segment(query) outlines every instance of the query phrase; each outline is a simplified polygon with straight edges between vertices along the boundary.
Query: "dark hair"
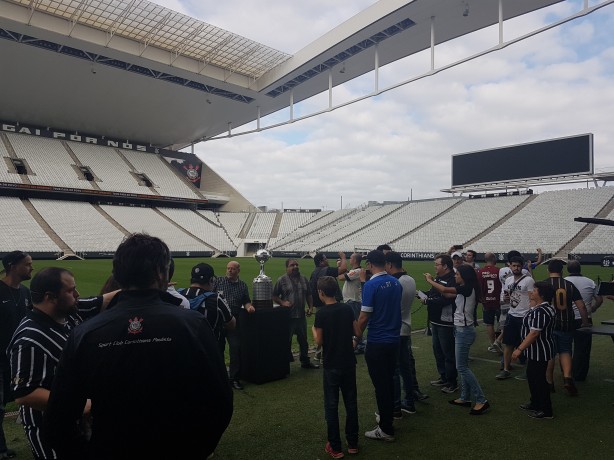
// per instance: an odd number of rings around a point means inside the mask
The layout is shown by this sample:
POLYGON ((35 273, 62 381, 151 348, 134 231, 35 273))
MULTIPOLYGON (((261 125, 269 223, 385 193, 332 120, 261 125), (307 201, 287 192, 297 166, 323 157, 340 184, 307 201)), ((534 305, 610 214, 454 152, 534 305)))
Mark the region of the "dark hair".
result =
POLYGON ((291 261, 296 261, 298 260, 293 258, 290 258, 286 259, 285 264, 285 266, 287 269, 291 261))
POLYGON ((174 260, 171 256, 169 269, 168 276, 168 281, 170 282, 172 279, 174 274, 175 266, 174 260))
POLYGON ((72 276, 73 276, 69 270, 57 267, 49 267, 41 270, 34 276, 30 284, 30 291, 33 304, 39 304, 43 302, 47 293, 51 293, 57 296, 62 288, 63 287, 62 276, 65 272, 72 276))
POLYGON ((487 252, 485 255, 485 261, 491 263, 495 263, 496 265, 497 259, 497 258, 495 254, 491 252, 487 252))
POLYGON ((513 257, 522 257, 521 253, 520 252, 516 250, 512 250, 507 253, 507 259, 510 264, 513 257))
POLYGON ((100 295, 101 295, 121 289, 120 285, 119 284, 113 275, 110 275, 107 279, 100 291, 100 295))
POLYGON ((476 300, 478 303, 481 298, 481 292, 480 285, 478 281, 476 272, 474 268, 469 265, 461 265, 456 269, 460 275, 464 282, 466 286, 475 290, 476 300))
POLYGON ((402 258, 400 254, 392 251, 385 254, 385 261, 390 264, 397 269, 402 269, 402 258))
POLYGON ((549 273, 553 273, 562 274, 563 269, 564 265, 563 261, 558 259, 552 259, 548 264, 548 271, 549 273))
POLYGON ((368 253, 365 260, 373 266, 381 268, 385 267, 386 259, 385 260, 385 255, 382 251, 378 250, 373 250, 368 253))
POLYGON ((382 244, 377 247, 376 250, 381 251, 383 252, 384 250, 391 251, 392 251, 392 248, 387 244, 382 244))
POLYGON ((134 233, 127 237, 117 248, 113 261, 113 275, 122 288, 129 288, 146 289, 158 282, 161 274, 167 277, 170 260, 170 252, 168 247, 160 238, 141 233, 134 233))
POLYGON ((471 253, 473 255, 474 259, 477 255, 476 251, 470 249, 465 252, 467 253, 471 253))
POLYGON ((524 266, 524 261, 523 257, 519 256, 512 256, 512 257, 508 259, 509 263, 510 264, 514 263, 518 263, 522 266, 524 266))
POLYGON ((317 289, 322 291, 326 297, 334 297, 339 287, 337 280, 330 276, 323 276, 318 279, 317 284, 317 289))
POLYGON ((22 260, 30 255, 26 253, 18 250, 7 253, 2 259, 2 263, 5 271, 9 274, 11 267, 17 264, 22 260))
POLYGON ((453 270, 453 263, 452 258, 447 254, 443 254, 443 253, 435 256, 434 260, 441 259, 442 265, 446 266, 448 270, 453 270))
POLYGON ((579 261, 575 260, 569 260, 567 264, 567 271, 571 274, 577 275, 581 274, 581 265, 579 261))
POLYGON ((313 258, 315 266, 319 266, 322 261, 325 257, 325 254, 321 253, 317 253, 313 258))
POLYGON ((363 257, 363 255, 357 252, 356 252, 351 255, 355 257, 356 263, 358 263, 360 265, 362 261, 363 257))
POLYGON ((548 281, 539 281, 534 283, 534 287, 538 290, 540 297, 546 302, 551 303, 554 296, 555 291, 553 285, 548 281))

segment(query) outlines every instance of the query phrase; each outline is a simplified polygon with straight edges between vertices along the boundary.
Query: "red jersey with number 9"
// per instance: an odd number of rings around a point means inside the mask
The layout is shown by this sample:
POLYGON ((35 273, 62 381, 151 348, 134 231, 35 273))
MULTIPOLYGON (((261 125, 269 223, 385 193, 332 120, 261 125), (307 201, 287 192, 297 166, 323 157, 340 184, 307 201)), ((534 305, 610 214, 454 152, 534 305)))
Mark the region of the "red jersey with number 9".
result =
POLYGON ((502 286, 499 277, 499 267, 495 266, 487 265, 477 272, 482 294, 482 303, 485 310, 496 310, 500 308, 500 298, 502 286))

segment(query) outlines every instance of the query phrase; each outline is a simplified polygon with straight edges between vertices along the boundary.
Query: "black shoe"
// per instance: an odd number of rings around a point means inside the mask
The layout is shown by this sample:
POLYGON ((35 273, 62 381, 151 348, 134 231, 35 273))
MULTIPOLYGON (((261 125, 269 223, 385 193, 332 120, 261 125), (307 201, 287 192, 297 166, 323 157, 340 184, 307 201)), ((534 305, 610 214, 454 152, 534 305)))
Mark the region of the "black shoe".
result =
POLYGON ((318 369, 321 367, 318 365, 314 364, 310 362, 309 363, 305 363, 301 364, 301 368, 306 369, 318 369))
POLYGON ((6 448, 8 449, 4 452, 0 453, 0 459, 11 459, 16 457, 17 455, 16 451, 6 448))
POLYGON ((553 415, 547 415, 542 411, 534 411, 528 413, 528 416, 535 419, 547 419, 549 420, 554 418, 553 415))
POLYGON ((530 403, 521 404, 519 407, 523 410, 531 412, 535 412, 536 410, 536 408, 529 402, 530 403))
POLYGON ((418 390, 413 390, 414 400, 421 401, 428 399, 429 397, 428 395, 423 393, 418 390))
POLYGON ((489 410, 490 406, 489 402, 488 401, 479 409, 471 409, 470 414, 471 415, 481 415, 485 413, 485 412, 489 410))
POLYGON ((452 400, 448 400, 449 404, 464 407, 471 407, 471 402, 469 401, 464 401, 452 400))
POLYGON ((578 396, 578 391, 576 387, 572 378, 564 378, 564 387, 568 394, 573 397, 578 396))
POLYGON ((235 379, 231 381, 231 386, 236 390, 243 390, 244 388, 240 381, 235 379))

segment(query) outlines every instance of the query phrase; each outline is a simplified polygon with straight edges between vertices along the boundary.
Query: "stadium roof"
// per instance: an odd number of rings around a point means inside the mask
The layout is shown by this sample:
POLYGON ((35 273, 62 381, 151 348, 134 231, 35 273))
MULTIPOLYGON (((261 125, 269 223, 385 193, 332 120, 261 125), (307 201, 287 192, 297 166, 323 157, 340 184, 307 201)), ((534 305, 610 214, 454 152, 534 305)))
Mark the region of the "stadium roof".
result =
MULTIPOLYGON (((399 59, 429 48, 432 40, 439 44, 499 22, 499 2, 492 0, 382 0, 332 30, 292 56, 232 33, 144 0, 0 0, 0 54, 3 58, 3 69, 0 73, 0 119, 148 143, 156 146, 177 148, 212 137, 282 109, 399 59)), ((502 19, 506 20, 563 0, 501 0, 502 19)))

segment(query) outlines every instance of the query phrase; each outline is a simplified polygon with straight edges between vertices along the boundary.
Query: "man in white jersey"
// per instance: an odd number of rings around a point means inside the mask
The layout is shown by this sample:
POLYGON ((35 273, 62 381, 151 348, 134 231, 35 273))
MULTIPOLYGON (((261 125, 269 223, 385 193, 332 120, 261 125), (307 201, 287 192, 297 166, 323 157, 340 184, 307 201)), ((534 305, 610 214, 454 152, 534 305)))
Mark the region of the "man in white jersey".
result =
POLYGON ((361 267, 362 255, 354 252, 350 257, 349 261, 350 267, 349 271, 338 275, 338 279, 345 281, 342 290, 343 301, 352 307, 356 320, 360 314, 361 302, 361 284, 360 277, 362 269, 361 267))
POLYGON ((510 306, 503 333, 503 342, 504 346, 503 361, 503 370, 496 375, 496 379, 501 380, 507 379, 511 377, 510 366, 512 354, 514 350, 521 342, 521 337, 522 319, 529 310, 529 293, 533 290, 534 280, 527 274, 523 272, 524 259, 518 256, 510 257, 510 267, 513 276, 508 277, 503 284, 503 288, 501 296, 501 301, 502 305, 506 304, 510 306))
MULTIPOLYGON (((594 281, 582 275, 580 262, 576 260, 570 260, 567 265, 567 270, 569 275, 564 279, 574 284, 579 291, 585 304, 590 324, 592 324, 591 314, 597 310, 601 305, 604 297, 597 295, 597 287, 594 281)), ((574 336, 574 344, 572 366, 573 377, 575 381, 585 381, 589 368, 590 356, 592 345, 592 334, 589 334, 575 331, 574 336)), ((581 321, 581 317, 580 312, 574 304, 574 316, 576 322, 581 321)))

